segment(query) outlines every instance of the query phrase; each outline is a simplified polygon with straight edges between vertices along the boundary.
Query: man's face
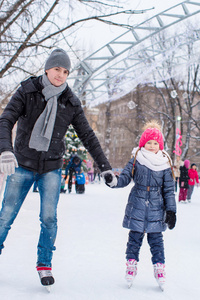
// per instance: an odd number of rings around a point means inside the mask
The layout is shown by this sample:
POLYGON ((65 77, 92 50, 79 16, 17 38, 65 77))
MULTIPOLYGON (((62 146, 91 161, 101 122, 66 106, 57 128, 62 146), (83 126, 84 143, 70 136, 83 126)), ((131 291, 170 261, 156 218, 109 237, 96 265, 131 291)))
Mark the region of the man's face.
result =
POLYGON ((56 86, 56 87, 60 86, 64 83, 65 83, 67 78, 69 74, 69 71, 66 69, 62 67, 55 67, 53 68, 52 68, 48 70, 46 70, 46 73, 48 78, 52 85, 56 86))

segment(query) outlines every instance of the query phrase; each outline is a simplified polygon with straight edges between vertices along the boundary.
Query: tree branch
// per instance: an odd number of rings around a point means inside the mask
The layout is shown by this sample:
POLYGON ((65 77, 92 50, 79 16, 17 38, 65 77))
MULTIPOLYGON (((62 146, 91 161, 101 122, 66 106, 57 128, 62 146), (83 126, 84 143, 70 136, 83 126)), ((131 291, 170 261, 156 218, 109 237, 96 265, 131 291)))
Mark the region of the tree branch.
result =
MULTIPOLYGON (((38 45, 51 38, 63 32, 80 23, 82 23, 86 21, 95 20, 110 24, 112 24, 112 21, 102 20, 102 18, 112 17, 110 16, 116 16, 122 14, 129 14, 144 13, 146 10, 135 11, 131 10, 125 10, 123 11, 112 13, 105 15, 96 16, 88 17, 83 19, 77 20, 73 22, 67 26, 57 31, 42 39, 36 43, 32 43, 28 45, 28 47, 32 47, 38 45)), ((120 26, 125 26, 125 28, 132 28, 132 26, 125 25, 116 23, 113 23, 113 25, 120 26)))
POLYGON ((2 77, 7 70, 8 69, 12 66, 13 62, 18 58, 20 54, 27 46, 28 42, 31 38, 38 30, 46 21, 49 16, 54 9, 55 7, 59 2, 59 0, 56 0, 51 7, 48 12, 41 21, 29 34, 26 38, 23 43, 18 49, 15 54, 14 54, 10 60, 0 72, 0 78, 2 77))
POLYGON ((31 3, 35 1, 36 0, 31 0, 26 4, 25 4, 16 16, 8 23, 0 33, 0 38, 6 31, 7 30, 8 30, 13 23, 17 20, 22 13, 24 13, 24 12, 31 3))
POLYGON ((10 8, 8 8, 8 12, 7 10, 5 17, 1 18, 0 19, 0 25, 1 25, 9 19, 12 15, 13 14, 17 11, 21 4, 24 4, 22 3, 26 2, 26 0, 19 0, 10 8))

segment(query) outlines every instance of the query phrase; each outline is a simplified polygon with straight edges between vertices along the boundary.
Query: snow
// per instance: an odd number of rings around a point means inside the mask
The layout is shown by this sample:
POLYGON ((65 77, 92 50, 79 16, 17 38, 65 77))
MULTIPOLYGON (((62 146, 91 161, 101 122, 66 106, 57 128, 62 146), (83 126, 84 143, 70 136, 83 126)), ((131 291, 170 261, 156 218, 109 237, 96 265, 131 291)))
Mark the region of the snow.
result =
POLYGON ((56 282, 49 293, 40 284, 38 275, 35 268, 37 244, 40 227, 38 218, 39 212, 39 194, 30 191, 20 212, 7 238, 0 260, 0 299, 41 300, 50 299, 89 300, 124 300, 128 299, 147 300, 172 300, 176 299, 187 300, 199 300, 200 290, 199 283, 200 275, 199 271, 200 259, 199 251, 200 247, 199 233, 200 223, 200 188, 195 187, 191 204, 177 204, 177 225, 173 231, 167 230, 164 234, 166 262, 166 271, 167 275, 165 291, 160 290, 153 276, 150 251, 145 237, 140 253, 140 261, 138 265, 138 274, 131 289, 128 289, 124 278, 125 270, 125 252, 128 234, 128 230, 121 227, 124 212, 131 186, 121 189, 114 190, 109 188, 103 183, 87 184, 85 195, 76 195, 74 189, 71 194, 61 194, 58 210, 58 234, 56 242, 57 249, 54 254, 53 263, 53 272, 56 282))

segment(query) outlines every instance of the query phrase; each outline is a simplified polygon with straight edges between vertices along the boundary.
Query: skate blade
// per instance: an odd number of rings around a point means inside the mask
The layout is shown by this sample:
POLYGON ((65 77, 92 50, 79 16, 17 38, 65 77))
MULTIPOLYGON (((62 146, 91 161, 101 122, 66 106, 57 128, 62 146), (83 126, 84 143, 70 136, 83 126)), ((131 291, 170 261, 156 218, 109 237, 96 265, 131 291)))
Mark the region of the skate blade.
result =
POLYGON ((132 286, 132 282, 130 283, 128 283, 128 288, 130 289, 132 286))
POLYGON ((159 289, 160 287, 161 291, 164 291, 164 284, 159 284, 159 289))
POLYGON ((51 291, 51 285, 47 285, 46 287, 45 285, 45 288, 48 292, 49 294, 51 291))
POLYGON ((129 281, 127 280, 128 289, 129 288, 131 288, 132 287, 133 281, 129 281))

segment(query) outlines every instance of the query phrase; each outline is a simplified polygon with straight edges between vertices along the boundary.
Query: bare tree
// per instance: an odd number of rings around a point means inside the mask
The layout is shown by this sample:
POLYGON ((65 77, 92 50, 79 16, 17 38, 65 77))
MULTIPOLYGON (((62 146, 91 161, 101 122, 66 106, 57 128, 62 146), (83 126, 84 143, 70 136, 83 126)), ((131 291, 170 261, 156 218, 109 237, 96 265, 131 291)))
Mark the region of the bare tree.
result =
MULTIPOLYGON (((132 147, 138 145, 139 138, 142 132, 142 127, 146 120, 158 119, 162 125, 162 130, 164 135, 165 147, 173 159, 175 155, 174 151, 177 139, 176 128, 180 126, 182 138, 182 159, 194 157, 200 154, 200 89, 198 49, 198 45, 192 37, 198 33, 194 27, 193 28, 187 24, 186 28, 181 36, 181 44, 179 34, 173 35, 166 30, 155 37, 154 40, 149 40, 147 46, 142 45, 141 49, 136 49, 134 53, 130 53, 136 58, 139 58, 141 62, 138 68, 138 76, 141 82, 131 93, 117 100, 118 104, 111 103, 112 135, 116 128, 121 132, 122 136, 129 136, 128 142, 126 138, 126 145, 130 154, 132 147), (132 109, 128 109, 129 105, 132 106, 132 109), (148 51, 144 50, 148 48, 148 51)), ((120 144, 119 136, 117 136, 117 144, 120 144)), ((126 73, 124 77, 126 82, 126 73)), ((120 154, 116 153, 117 157, 120 154)), ((136 82, 138 82, 137 75, 136 82)))
MULTIPOLYGON (((188 153, 189 147, 197 146, 200 140, 200 121, 197 109, 200 103, 199 98, 199 86, 200 82, 199 77, 199 64, 195 47, 195 40, 190 37, 197 31, 187 24, 187 30, 185 30, 185 34, 181 36, 182 42, 181 46, 178 34, 172 38, 168 39, 168 35, 166 31, 160 34, 155 37, 161 49, 163 58, 159 60, 162 62, 158 64, 156 60, 156 55, 150 57, 148 52, 143 51, 143 60, 146 56, 146 67, 153 69, 151 81, 147 80, 149 84, 155 87, 159 96, 156 100, 154 104, 146 102, 146 106, 148 109, 148 114, 154 115, 162 121, 165 143, 169 150, 172 157, 174 156, 173 150, 175 149, 176 135, 177 117, 180 121, 180 128, 182 135, 182 158, 184 159, 188 153)), ((152 50, 155 43, 155 39, 152 43, 152 50)))
POLYGON ((2 78, 3 88, 2 95, 0 102, 7 101, 8 96, 16 87, 20 80, 36 73, 44 65, 43 58, 45 53, 56 46, 63 45, 69 50, 73 48, 73 43, 75 39, 77 30, 87 22, 93 20, 114 26, 126 27, 130 27, 128 17, 124 23, 119 21, 119 16, 128 16, 144 12, 124 9, 124 1, 120 0, 116 1, 112 0, 95 1, 95 0, 88 1, 84 0, 52 0, 48 1, 36 0, 14 0, 16 1, 0 0, 0 6, 1 10, 0 17, 0 55, 1 59, 0 74, 0 78, 2 78), (9 85, 8 82, 8 75, 9 77, 9 85))

